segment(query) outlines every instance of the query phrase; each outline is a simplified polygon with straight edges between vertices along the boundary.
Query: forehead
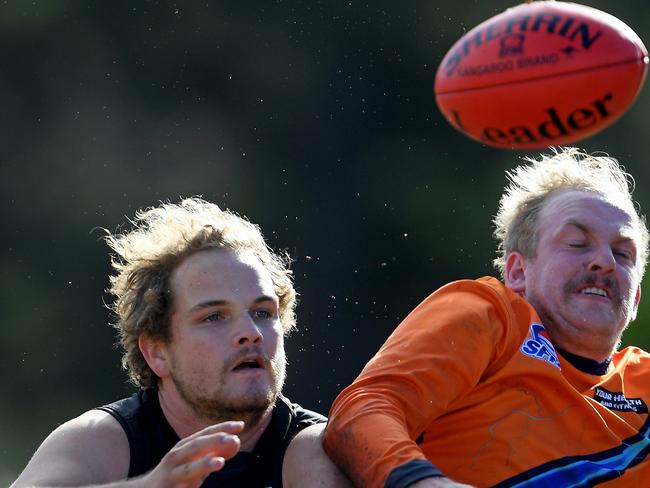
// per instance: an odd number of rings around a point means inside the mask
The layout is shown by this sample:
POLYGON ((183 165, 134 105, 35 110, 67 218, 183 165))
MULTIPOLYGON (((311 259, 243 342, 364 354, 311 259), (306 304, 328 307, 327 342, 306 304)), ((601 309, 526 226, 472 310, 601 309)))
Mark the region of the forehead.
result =
POLYGON ((236 252, 220 249, 206 249, 193 254, 182 261, 172 272, 170 278, 170 286, 174 301, 178 304, 182 302, 199 302, 207 300, 221 300, 228 301, 253 300, 263 296, 276 297, 273 281, 269 272, 252 252, 236 252))
POLYGON ((611 234, 617 237, 624 237, 636 240, 640 240, 640 230, 634 209, 618 202, 613 202, 602 195, 596 193, 577 190, 566 190, 550 197, 540 213, 539 232, 550 231, 558 231, 568 225, 578 224, 592 232, 611 234))

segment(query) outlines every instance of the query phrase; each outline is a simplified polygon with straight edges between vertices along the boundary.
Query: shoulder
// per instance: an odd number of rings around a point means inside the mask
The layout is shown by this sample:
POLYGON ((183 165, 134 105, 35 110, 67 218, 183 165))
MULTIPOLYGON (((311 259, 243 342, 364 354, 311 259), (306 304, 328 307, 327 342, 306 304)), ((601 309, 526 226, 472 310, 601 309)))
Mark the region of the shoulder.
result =
POLYGON ((473 280, 467 279, 454 281, 446 284, 437 289, 429 295, 411 312, 410 316, 425 313, 434 308, 438 311, 447 310, 451 313, 467 312, 473 309, 479 309, 489 305, 499 305, 508 301, 508 289, 497 279, 489 277, 473 280))
POLYGON ((288 399, 282 396, 278 400, 278 404, 283 404, 287 406, 291 414, 292 420, 293 423, 304 428, 314 424, 323 423, 327 422, 327 418, 320 413, 307 409, 296 403, 293 403, 288 399))
POLYGON ((316 412, 302 408, 299 404, 293 403, 287 398, 280 394, 277 400, 274 408, 271 431, 276 442, 282 442, 285 449, 297 433, 309 426, 320 423, 325 423, 327 418, 316 412))
POLYGON ((650 353, 638 347, 634 346, 627 346, 614 354, 613 359, 618 362, 633 362, 646 361, 650 360, 650 353))
POLYGON ((643 349, 633 346, 629 346, 617 352, 612 356, 612 362, 617 369, 625 370, 627 375, 642 375, 646 380, 650 375, 650 353, 643 350, 643 349))
POLYGON ((325 453, 322 444, 322 440, 325 423, 316 423, 301 430, 292 440, 286 452, 282 468, 283 478, 283 487, 288 488, 307 486, 314 487, 351 487, 352 485, 325 453))
POLYGON ((74 486, 109 482, 127 478, 130 456, 128 439, 120 423, 110 413, 99 410, 90 410, 58 427, 45 439, 12 487, 18 487, 44 484, 49 485, 74 486))
POLYGON ((490 324, 499 328, 503 325, 510 326, 527 331, 531 323, 540 321, 538 314, 529 302, 494 277, 484 277, 474 280, 461 280, 450 283, 440 288, 426 299, 421 306, 425 305, 425 312, 435 311, 436 320, 449 320, 455 322, 490 324))
POLYGON ((428 299, 442 297, 448 297, 456 299, 461 299, 466 304, 474 302, 479 303, 486 302, 490 302, 496 305, 503 305, 515 301, 525 301, 502 282, 495 277, 485 276, 478 279, 464 279, 451 282, 441 287, 429 296, 428 299))
POLYGON ((425 298, 397 327, 391 337, 391 343, 397 342, 400 347, 404 345, 413 345, 416 349, 422 347, 426 348, 432 337, 451 334, 456 335, 483 336, 492 343, 501 340, 509 329, 519 329, 522 323, 527 330, 529 323, 536 321, 536 314, 526 301, 495 278, 486 277, 475 280, 460 280, 446 284, 425 298))

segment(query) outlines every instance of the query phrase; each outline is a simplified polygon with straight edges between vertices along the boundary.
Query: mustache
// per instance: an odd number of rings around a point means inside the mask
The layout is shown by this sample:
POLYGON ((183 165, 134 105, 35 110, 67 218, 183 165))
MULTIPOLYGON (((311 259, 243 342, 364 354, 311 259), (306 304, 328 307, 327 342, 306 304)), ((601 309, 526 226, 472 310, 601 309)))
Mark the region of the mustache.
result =
POLYGON ((255 355, 259 357, 265 369, 272 369, 272 364, 271 359, 267 353, 260 347, 256 346, 245 348, 239 351, 228 359, 225 363, 225 370, 228 371, 232 370, 245 356, 255 355))
POLYGON ((563 292, 568 293, 572 293, 581 288, 598 285, 603 286, 609 290, 610 298, 614 303, 618 304, 622 301, 620 289, 616 280, 612 276, 607 276, 599 278, 595 273, 590 273, 568 281, 564 286, 563 292))

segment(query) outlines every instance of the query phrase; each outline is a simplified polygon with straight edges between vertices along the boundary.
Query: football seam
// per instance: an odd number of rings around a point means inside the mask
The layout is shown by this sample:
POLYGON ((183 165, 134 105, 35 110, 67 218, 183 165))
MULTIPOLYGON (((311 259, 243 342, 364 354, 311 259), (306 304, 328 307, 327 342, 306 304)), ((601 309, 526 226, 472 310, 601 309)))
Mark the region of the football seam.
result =
MULTIPOLYGON (((556 73, 510 81, 494 83, 490 84, 453 90, 437 91, 434 86, 434 92, 436 96, 462 93, 464 92, 480 90, 498 87, 501 87, 534 81, 539 81, 550 78, 554 78, 582 73, 601 69, 605 69, 621 65, 640 62, 644 63, 647 68, 647 55, 643 55, 642 57, 633 58, 606 64, 597 65, 560 73, 556 73)), ((645 69, 640 72, 645 74, 645 69)))

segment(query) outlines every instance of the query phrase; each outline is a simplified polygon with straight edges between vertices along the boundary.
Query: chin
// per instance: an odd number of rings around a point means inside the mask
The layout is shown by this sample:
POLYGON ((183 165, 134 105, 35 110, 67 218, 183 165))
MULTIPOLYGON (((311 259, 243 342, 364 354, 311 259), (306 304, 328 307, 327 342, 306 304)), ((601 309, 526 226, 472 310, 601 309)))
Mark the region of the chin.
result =
POLYGON ((263 384, 258 384, 242 386, 239 388, 234 389, 232 396, 233 403, 244 403, 252 405, 268 405, 274 402, 280 392, 266 382, 263 384))

